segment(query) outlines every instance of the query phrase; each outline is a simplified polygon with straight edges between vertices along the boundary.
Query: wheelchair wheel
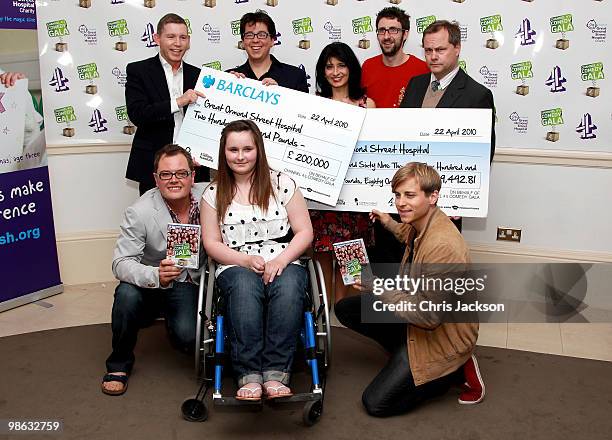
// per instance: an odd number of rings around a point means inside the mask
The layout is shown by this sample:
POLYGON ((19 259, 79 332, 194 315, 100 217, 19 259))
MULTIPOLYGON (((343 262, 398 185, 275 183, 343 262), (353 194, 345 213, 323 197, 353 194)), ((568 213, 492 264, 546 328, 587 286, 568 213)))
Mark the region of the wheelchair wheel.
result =
POLYGON ((315 401, 310 401, 305 404, 303 411, 303 423, 307 426, 312 426, 317 423, 320 418, 322 414, 323 409, 323 405, 321 400, 317 400, 315 401))
POLYGON ((208 416, 208 412, 207 405, 202 401, 198 399, 193 398, 189 398, 184 401, 181 406, 181 410, 183 418, 188 421, 193 422, 203 422, 207 420, 208 416))
POLYGON ((214 276, 216 265, 213 260, 209 258, 208 263, 208 267, 203 267, 200 280, 196 334, 195 367, 197 379, 202 379, 207 377, 206 375, 209 368, 207 356, 213 351, 214 329, 210 321, 214 316, 213 310, 214 284, 215 280, 214 276))
POLYGON ((311 286, 312 292, 312 297, 315 312, 318 316, 316 321, 317 329, 317 348, 324 354, 324 363, 320 366, 325 369, 329 368, 331 364, 331 324, 329 311, 328 296, 326 290, 321 264, 317 261, 310 260, 308 266, 311 279, 317 280, 316 286, 311 286), (319 309, 321 309, 321 313, 319 315, 319 309))

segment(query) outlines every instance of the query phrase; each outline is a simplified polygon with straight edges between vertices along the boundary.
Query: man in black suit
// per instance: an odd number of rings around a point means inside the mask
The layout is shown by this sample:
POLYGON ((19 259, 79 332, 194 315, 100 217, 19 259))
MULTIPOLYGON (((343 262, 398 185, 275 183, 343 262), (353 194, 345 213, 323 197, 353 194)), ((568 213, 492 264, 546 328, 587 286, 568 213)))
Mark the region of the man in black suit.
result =
MULTIPOLYGON (((189 48, 190 38, 185 20, 176 14, 170 13, 160 19, 154 39, 159 46, 159 55, 127 65, 127 79, 125 91, 127 110, 129 118, 137 127, 133 141, 126 172, 126 178, 139 182, 139 190, 141 195, 148 190, 155 187, 153 163, 155 152, 165 145, 175 143, 187 106, 197 100, 202 94, 193 90, 199 77, 200 69, 183 61, 183 57, 189 48)), ((199 166, 196 172, 196 181, 208 180, 208 169, 199 166)))
MULTIPOLYGON (((490 90, 477 82, 468 75, 460 68, 458 63, 461 46, 461 32, 457 23, 444 20, 439 20, 431 24, 424 30, 422 40, 426 61, 431 73, 413 77, 409 83, 400 107, 415 108, 492 108, 492 122, 490 161, 492 161, 495 149, 495 133, 494 128, 495 116, 493 96, 490 90)), ((458 402, 464 404, 473 404, 481 402, 485 394, 485 387, 476 359, 473 355, 463 367, 463 371, 465 379, 465 388, 458 402)), ((461 217, 451 217, 453 222, 460 232, 462 228, 461 217)))
POLYGON ((431 24, 424 30, 422 40, 426 61, 431 73, 415 76, 410 80, 400 106, 406 108, 424 108, 428 107, 445 108, 493 108, 492 117, 491 148, 490 161, 492 161, 495 149, 495 132, 494 127, 495 115, 493 95, 490 90, 473 79, 459 67, 458 61, 461 48, 461 32, 458 23, 440 20, 431 24))

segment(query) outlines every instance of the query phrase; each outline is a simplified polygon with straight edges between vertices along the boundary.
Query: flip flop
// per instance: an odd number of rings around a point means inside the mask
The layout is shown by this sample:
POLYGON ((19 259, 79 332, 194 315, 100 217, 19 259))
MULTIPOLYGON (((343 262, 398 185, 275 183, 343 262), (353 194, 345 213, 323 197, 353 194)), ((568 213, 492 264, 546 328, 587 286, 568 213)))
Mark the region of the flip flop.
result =
POLYGON ((248 387, 245 385, 238 390, 235 397, 237 399, 235 400, 253 401, 257 401, 261 400, 261 395, 258 397, 254 397, 254 393, 258 391, 262 391, 262 387, 259 385, 255 387, 248 387), (246 390, 250 393, 250 397, 246 396, 240 396, 239 397, 238 392, 242 390, 246 390))
POLYGON ((125 393, 128 387, 128 375, 105 374, 102 381, 101 385, 101 389, 103 393, 108 395, 115 396, 121 395, 125 393), (123 384, 122 388, 118 390, 109 390, 104 387, 104 383, 113 382, 114 380, 123 384))
POLYGON ((281 384, 282 385, 275 386, 269 385, 271 386, 265 386, 266 399, 269 400, 293 396, 293 394, 290 389, 290 388, 285 385, 281 384), (290 391, 287 393, 280 393, 279 391, 284 388, 285 388, 290 391), (275 394, 270 395, 269 390, 271 390, 275 391, 275 394))

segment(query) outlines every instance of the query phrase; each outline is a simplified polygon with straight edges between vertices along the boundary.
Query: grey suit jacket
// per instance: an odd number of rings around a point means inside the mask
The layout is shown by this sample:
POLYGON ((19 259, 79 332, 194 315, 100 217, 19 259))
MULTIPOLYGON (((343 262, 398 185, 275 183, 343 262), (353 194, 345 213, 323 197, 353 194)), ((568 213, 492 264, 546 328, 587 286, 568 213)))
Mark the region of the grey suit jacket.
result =
MULTIPOLYGON (((112 265, 113 274, 118 280, 146 288, 160 288, 159 279, 159 264, 166 256, 166 239, 168 223, 173 223, 167 207, 158 189, 154 188, 141 196, 139 200, 126 210, 120 229, 120 234, 115 247, 112 265)), ((195 200, 200 200, 207 184, 203 183, 196 183, 191 190, 195 200)), ((189 271, 192 280, 198 284, 200 276, 200 270, 184 269, 189 271)), ((206 263, 206 257, 201 244, 199 262, 200 268, 206 263)))

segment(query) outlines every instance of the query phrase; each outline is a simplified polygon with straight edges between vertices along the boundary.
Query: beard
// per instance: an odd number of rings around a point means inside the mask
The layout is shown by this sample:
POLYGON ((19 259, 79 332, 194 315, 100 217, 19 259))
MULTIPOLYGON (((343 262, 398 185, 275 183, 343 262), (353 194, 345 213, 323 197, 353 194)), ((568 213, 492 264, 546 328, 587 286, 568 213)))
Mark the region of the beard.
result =
POLYGON ((398 42, 395 40, 393 40, 393 44, 391 47, 385 48, 385 47, 381 45, 381 50, 383 54, 390 57, 395 55, 400 51, 403 46, 404 41, 398 42))

